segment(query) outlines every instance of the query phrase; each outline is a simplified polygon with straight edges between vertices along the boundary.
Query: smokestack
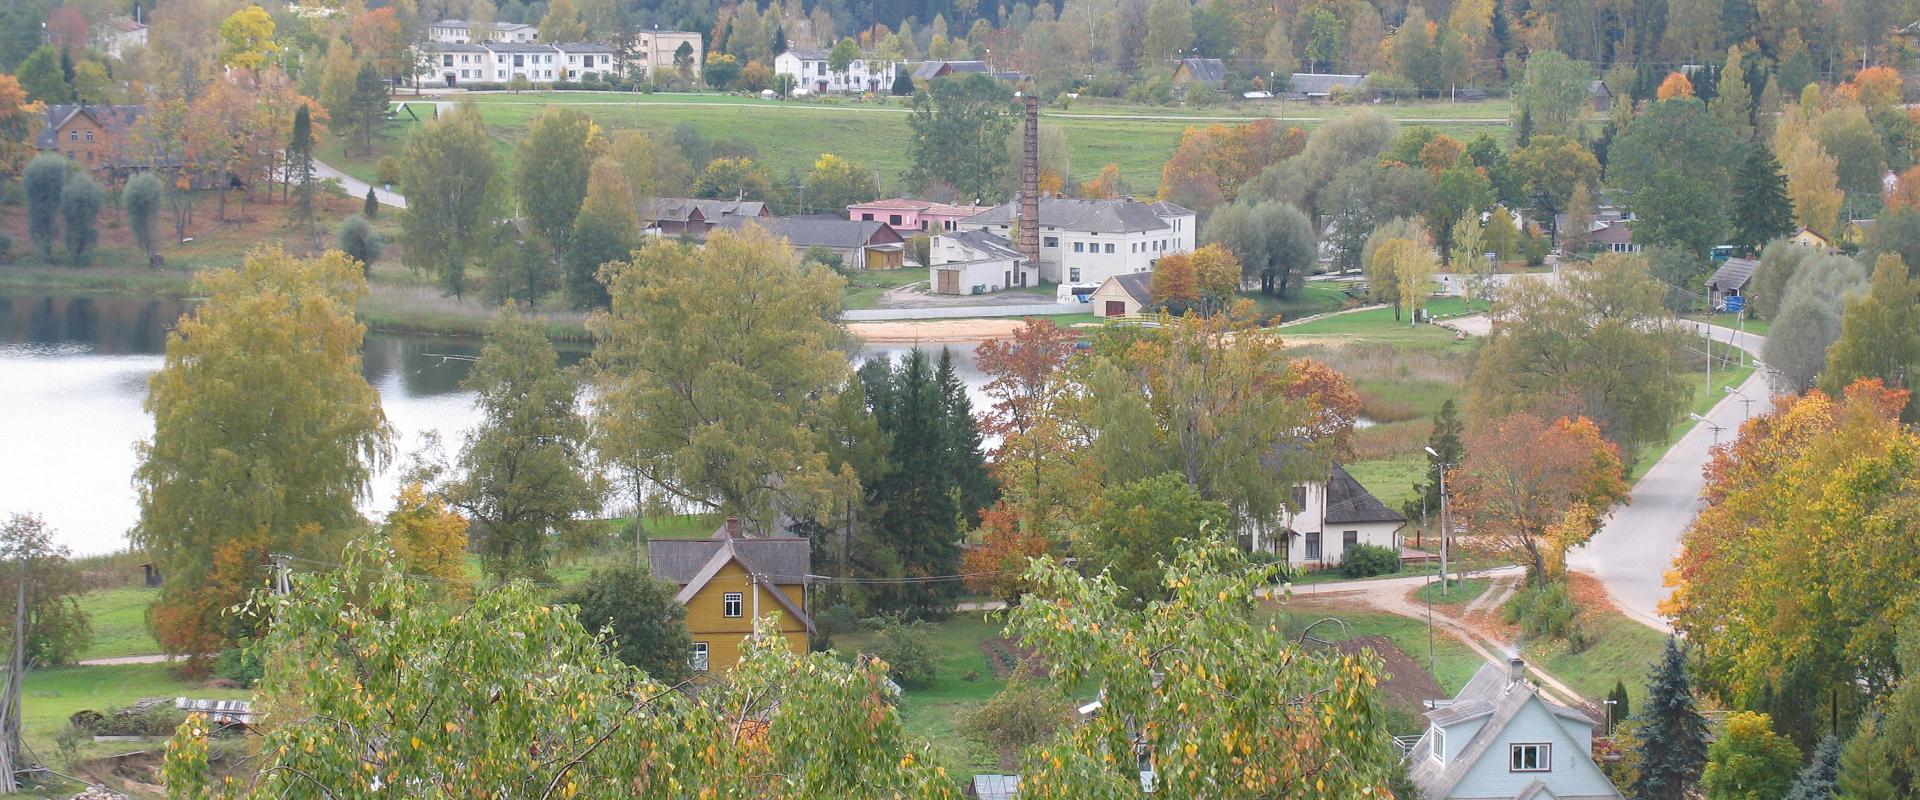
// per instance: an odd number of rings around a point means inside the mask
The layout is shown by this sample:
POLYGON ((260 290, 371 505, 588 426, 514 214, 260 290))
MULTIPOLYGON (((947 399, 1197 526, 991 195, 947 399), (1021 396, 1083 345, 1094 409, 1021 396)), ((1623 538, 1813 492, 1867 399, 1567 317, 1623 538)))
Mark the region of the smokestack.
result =
POLYGON ((1024 96, 1024 113, 1020 200, 1018 215, 1020 220, 1018 249, 1025 256, 1032 267, 1037 268, 1040 262, 1039 211, 1039 183, 1038 130, 1039 98, 1029 91, 1024 96))
POLYGON ((1523 659, 1517 656, 1509 659, 1509 673, 1510 681, 1514 683, 1519 683, 1525 680, 1525 663, 1523 659))

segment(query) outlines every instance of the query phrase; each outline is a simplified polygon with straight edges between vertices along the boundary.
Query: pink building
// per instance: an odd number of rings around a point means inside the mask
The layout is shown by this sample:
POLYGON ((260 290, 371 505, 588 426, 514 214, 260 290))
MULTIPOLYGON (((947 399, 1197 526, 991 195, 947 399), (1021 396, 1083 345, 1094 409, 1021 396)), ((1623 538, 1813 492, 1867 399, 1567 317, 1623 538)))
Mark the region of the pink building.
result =
POLYGON ((905 237, 917 232, 939 233, 957 231, 961 221, 987 210, 985 206, 951 205, 904 198, 896 198, 847 206, 851 221, 878 221, 905 237))

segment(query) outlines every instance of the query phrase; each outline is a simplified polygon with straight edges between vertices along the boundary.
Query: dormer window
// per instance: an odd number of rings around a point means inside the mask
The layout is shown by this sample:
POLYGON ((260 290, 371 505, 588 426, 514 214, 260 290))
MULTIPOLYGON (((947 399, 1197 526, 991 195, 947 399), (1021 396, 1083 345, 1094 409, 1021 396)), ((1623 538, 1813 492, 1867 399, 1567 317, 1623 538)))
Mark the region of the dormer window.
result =
POLYGON ((1429 757, 1438 762, 1445 764, 1446 745, 1445 740, 1445 729, 1436 725, 1430 727, 1429 738, 1430 748, 1429 757))

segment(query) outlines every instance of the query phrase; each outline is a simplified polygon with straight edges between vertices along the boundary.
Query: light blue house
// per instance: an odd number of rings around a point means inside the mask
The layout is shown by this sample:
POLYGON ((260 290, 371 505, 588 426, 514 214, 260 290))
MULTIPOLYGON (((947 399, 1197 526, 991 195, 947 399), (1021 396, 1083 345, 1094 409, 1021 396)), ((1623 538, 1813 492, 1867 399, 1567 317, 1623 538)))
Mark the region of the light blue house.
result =
POLYGON ((1516 658, 1507 665, 1485 664, 1452 701, 1436 701, 1426 715, 1430 727, 1409 752, 1409 774, 1424 800, 1621 800, 1622 796, 1591 758, 1591 742, 1596 721, 1581 711, 1544 700, 1525 678, 1524 662, 1516 658))

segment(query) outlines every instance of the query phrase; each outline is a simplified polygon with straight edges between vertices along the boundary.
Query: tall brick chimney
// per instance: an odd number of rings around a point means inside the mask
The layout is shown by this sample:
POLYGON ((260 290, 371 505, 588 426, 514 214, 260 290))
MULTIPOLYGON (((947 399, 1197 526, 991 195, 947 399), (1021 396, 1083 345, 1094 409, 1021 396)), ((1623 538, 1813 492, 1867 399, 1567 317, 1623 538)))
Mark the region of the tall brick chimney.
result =
POLYGON ((1040 262, 1039 209, 1039 171, 1038 136, 1039 98, 1029 91, 1023 96, 1024 108, 1021 186, 1018 211, 1019 227, 1018 249, 1027 259, 1030 266, 1037 268, 1040 262))

